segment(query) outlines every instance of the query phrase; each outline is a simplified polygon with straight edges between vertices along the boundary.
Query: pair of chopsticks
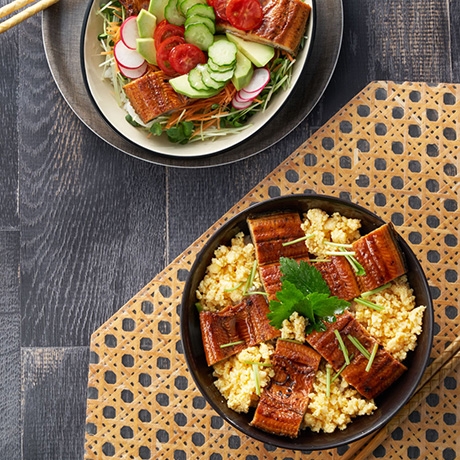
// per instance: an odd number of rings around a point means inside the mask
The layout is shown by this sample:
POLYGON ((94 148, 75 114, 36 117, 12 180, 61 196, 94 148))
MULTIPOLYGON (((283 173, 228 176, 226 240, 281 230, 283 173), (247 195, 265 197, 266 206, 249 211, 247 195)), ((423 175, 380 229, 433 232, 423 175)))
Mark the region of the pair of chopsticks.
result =
MULTIPOLYGON (((59 0, 39 0, 37 3, 25 9, 8 19, 0 23, 0 34, 6 31, 41 11, 47 8, 59 0)), ((3 18, 34 2, 36 0, 14 0, 14 1, 0 8, 0 18, 3 18)))

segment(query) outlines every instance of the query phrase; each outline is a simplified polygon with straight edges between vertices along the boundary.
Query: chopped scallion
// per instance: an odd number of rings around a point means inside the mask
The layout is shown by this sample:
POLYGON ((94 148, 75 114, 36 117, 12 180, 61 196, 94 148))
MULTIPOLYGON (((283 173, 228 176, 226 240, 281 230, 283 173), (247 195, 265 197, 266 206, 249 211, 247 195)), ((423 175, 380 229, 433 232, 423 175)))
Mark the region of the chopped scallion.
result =
POLYGON ((373 309, 380 312, 384 310, 384 307, 367 300, 366 300, 359 297, 357 298, 355 298, 354 301, 360 304, 373 309))
POLYGON ((368 350, 360 343, 358 339, 348 334, 347 336, 349 339, 353 344, 360 352, 360 353, 364 356, 369 360, 371 355, 370 354, 368 350))
POLYGON ((254 280, 257 268, 257 258, 254 262, 247 280, 246 283, 244 291, 244 295, 247 295, 249 291, 253 285, 254 280))
POLYGON ((375 294, 380 292, 390 287, 392 283, 388 283, 372 290, 361 293, 361 297, 368 297, 375 294))
POLYGON ((261 394, 260 381, 259 367, 257 364, 253 364, 252 366, 254 379, 255 383, 256 393, 258 397, 261 394))
POLYGON ((198 302, 196 303, 195 304, 195 305, 199 313, 203 311, 204 309, 202 305, 200 305, 202 304, 198 302))
POLYGON ((348 353, 348 351, 344 343, 339 331, 336 329, 335 328, 334 333, 339 343, 339 346, 343 354, 345 361, 346 365, 350 364, 350 359, 348 353))
POLYGON ((328 398, 330 397, 331 379, 331 367, 328 365, 326 365, 326 397, 328 398))
POLYGON ((224 348, 233 346, 243 344, 245 343, 244 340, 239 340, 241 341, 229 342, 231 343, 222 344, 221 343, 220 348, 224 348))
MULTIPOLYGON (((346 367, 347 367, 347 363, 345 362, 336 374, 333 375, 331 379, 331 383, 333 383, 341 374, 346 367)), ((353 358, 354 356, 352 353, 350 356, 350 362, 353 358)))
POLYGON ((338 243, 326 241, 323 241, 323 244, 336 247, 343 248, 352 248, 353 246, 352 244, 338 243))
POLYGON ((372 352, 369 359, 366 367, 365 370, 368 373, 371 368, 372 364, 374 360, 378 350, 378 343, 376 342, 373 347, 372 352))
POLYGON ((240 361, 244 364, 250 365, 254 366, 253 365, 264 367, 272 367, 272 364, 268 362, 267 363, 263 362, 259 362, 249 361, 243 360, 245 361, 240 361))
POLYGON ((311 238, 314 236, 314 233, 310 234, 308 234, 302 237, 289 241, 282 243, 282 246, 287 246, 301 242, 311 238))

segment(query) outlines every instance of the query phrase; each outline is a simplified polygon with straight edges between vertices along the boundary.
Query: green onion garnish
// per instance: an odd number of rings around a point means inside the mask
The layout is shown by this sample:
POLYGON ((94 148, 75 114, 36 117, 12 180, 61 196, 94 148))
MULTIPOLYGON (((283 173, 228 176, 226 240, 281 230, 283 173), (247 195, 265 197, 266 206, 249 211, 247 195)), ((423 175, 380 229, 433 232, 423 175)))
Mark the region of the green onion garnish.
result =
POLYGON ((229 342, 231 343, 222 344, 221 343, 220 348, 225 348, 237 345, 243 344, 246 342, 243 340, 239 340, 241 341, 229 342))
POLYGON ((327 255, 338 256, 344 256, 348 261, 352 267, 355 272, 357 276, 364 276, 366 273, 364 267, 359 263, 355 257, 355 252, 346 250, 347 248, 351 248, 354 246, 351 244, 343 244, 325 241, 323 241, 323 244, 336 247, 340 250, 336 251, 332 251, 326 252, 327 255))
POLYGON ((390 287, 392 283, 388 283, 372 290, 361 293, 361 297, 368 297, 375 294, 380 292, 390 287))
POLYGON ((195 306, 197 309, 199 313, 203 311, 204 309, 200 302, 196 302, 195 305, 195 306))
POLYGON ((360 304, 373 309, 380 312, 384 310, 384 307, 367 300, 366 300, 359 297, 357 298, 355 298, 354 301, 360 304))
POLYGON ((339 331, 336 329, 335 328, 334 333, 339 343, 339 346, 343 354, 345 361, 346 365, 350 364, 350 359, 348 353, 348 351, 344 343, 339 331))
POLYGON ((364 356, 369 360, 371 355, 370 354, 364 346, 360 343, 358 339, 348 334, 347 336, 349 339, 353 344, 360 352, 363 356, 364 356))
POLYGON ((247 280, 246 283, 244 291, 244 295, 247 295, 249 291, 253 284, 257 268, 257 260, 258 259, 254 260, 252 268, 247 280))
MULTIPOLYGON (((332 383, 340 376, 343 371, 347 366, 347 365, 346 361, 339 370, 331 379, 331 383, 332 383)), ((352 353, 350 356, 350 362, 353 358, 354 356, 352 353)))
POLYGON ((329 398, 330 396, 331 378, 331 367, 328 365, 326 365, 326 397, 329 398))
POLYGON ((378 350, 378 343, 376 342, 373 347, 372 352, 369 359, 368 363, 365 369, 366 372, 369 372, 378 350))
POLYGON ((232 288, 225 289, 224 292, 232 292, 236 290, 241 287, 244 283, 242 282, 240 283, 236 286, 232 288))
POLYGON ((260 396, 261 392, 260 385, 260 379, 259 368, 258 364, 253 364, 252 366, 254 379, 255 383, 256 392, 257 396, 260 396))
POLYGON ((312 233, 296 239, 282 243, 282 246, 287 246, 298 243, 299 242, 304 241, 313 237, 314 235, 314 233, 312 233))
POLYGON ((240 361, 244 364, 250 365, 254 366, 254 365, 258 366, 267 367, 272 367, 272 364, 268 362, 267 363, 263 362, 259 362, 249 361, 243 360, 245 361, 240 361))

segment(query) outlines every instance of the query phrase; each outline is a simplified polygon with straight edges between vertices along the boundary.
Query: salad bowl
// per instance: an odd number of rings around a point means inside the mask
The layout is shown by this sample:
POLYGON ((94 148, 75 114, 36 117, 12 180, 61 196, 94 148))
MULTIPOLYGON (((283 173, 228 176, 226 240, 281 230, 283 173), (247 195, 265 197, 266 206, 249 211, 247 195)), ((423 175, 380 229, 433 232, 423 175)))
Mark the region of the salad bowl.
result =
POLYGON ((94 0, 88 5, 83 22, 81 37, 81 65, 83 80, 90 98, 102 118, 114 132, 136 146, 156 154, 181 159, 200 158, 228 151, 237 148, 259 133, 269 122, 275 119, 281 108, 289 102, 295 90, 301 86, 308 68, 308 64, 315 38, 316 14, 315 0, 305 0, 311 7, 311 11, 307 26, 303 48, 299 52, 292 70, 292 78, 288 88, 280 90, 273 96, 265 110, 253 115, 247 123, 247 128, 234 133, 203 140, 198 140, 184 144, 170 142, 165 134, 158 136, 151 135, 145 130, 134 126, 126 121, 127 112, 116 100, 114 88, 109 79, 103 78, 103 69, 101 65, 104 59, 98 37, 103 29, 103 19, 97 13, 100 8, 99 0, 94 0))
POLYGON ((396 237, 406 262, 408 281, 414 293, 416 305, 426 305, 422 322, 422 333, 418 336, 416 349, 409 352, 404 362, 408 370, 392 385, 375 399, 377 408, 371 415, 359 416, 353 419, 344 430, 336 429, 333 433, 315 432, 308 429, 301 429, 298 438, 292 439, 264 432, 251 425, 254 412, 251 408, 249 413, 238 413, 230 409, 214 383, 213 369, 207 365, 201 334, 199 315, 197 307, 196 291, 217 248, 222 245, 228 245, 233 237, 241 231, 248 235, 247 218, 254 215, 288 210, 303 213, 312 208, 319 208, 330 214, 337 212, 346 217, 360 219, 362 225, 360 231, 364 235, 382 226, 385 222, 372 212, 358 205, 330 196, 305 194, 279 197, 252 205, 224 223, 209 239, 203 246, 191 268, 183 293, 181 309, 181 335, 186 361, 191 374, 199 390, 215 411, 232 426, 243 433, 259 441, 275 446, 292 450, 310 451, 330 449, 351 443, 380 429, 401 409, 414 393, 421 379, 428 362, 432 345, 433 321, 433 306, 429 287, 422 268, 415 255, 409 246, 398 233, 396 237))

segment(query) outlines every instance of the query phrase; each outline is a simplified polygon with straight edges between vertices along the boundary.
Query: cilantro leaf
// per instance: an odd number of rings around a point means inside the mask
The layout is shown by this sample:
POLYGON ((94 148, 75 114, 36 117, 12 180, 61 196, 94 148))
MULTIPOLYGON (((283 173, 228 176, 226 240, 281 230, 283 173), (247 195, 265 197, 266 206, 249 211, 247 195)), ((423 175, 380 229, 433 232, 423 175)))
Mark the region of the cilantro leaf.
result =
POLYGON ((336 321, 336 315, 342 313, 349 306, 349 302, 330 295, 330 290, 320 272, 313 266, 303 261, 299 263, 289 258, 280 258, 282 276, 281 280, 282 284, 281 290, 277 292, 276 299, 269 302, 269 309, 268 318, 272 326, 280 329, 284 320, 289 318, 294 311, 308 319, 307 334, 313 330, 322 331, 326 329, 323 321, 332 322, 336 321))
POLYGON ((300 261, 300 263, 290 258, 282 257, 280 260, 280 267, 282 275, 282 280, 288 280, 294 284, 295 286, 306 294, 314 292, 323 293, 330 295, 330 289, 319 271, 313 266, 304 261, 300 261))

